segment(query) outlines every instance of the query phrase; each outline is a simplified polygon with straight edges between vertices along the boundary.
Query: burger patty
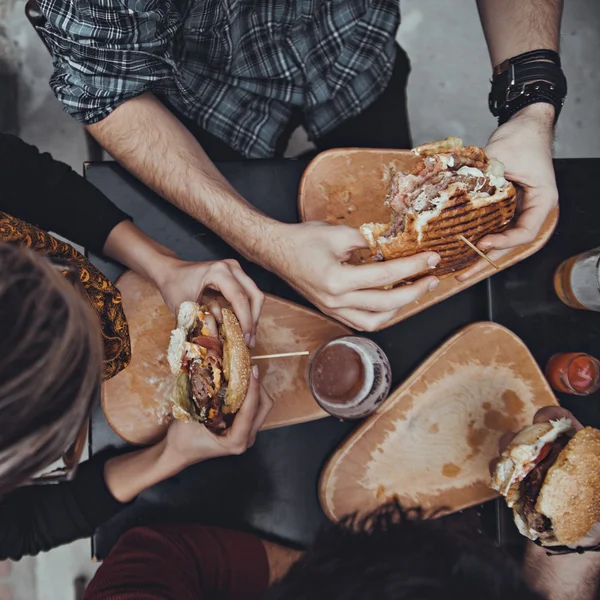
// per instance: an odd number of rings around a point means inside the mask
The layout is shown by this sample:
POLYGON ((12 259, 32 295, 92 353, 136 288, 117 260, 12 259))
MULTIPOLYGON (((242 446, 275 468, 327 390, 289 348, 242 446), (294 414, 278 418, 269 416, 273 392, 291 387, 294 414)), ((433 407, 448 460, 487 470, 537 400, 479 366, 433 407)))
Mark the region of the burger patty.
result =
POLYGON ((551 520, 535 510, 535 507, 543 484, 550 468, 556 461, 560 453, 566 446, 570 440, 570 436, 562 435, 553 442, 548 453, 522 481, 519 488, 521 506, 523 514, 529 526, 539 534, 543 534, 552 528, 551 520))

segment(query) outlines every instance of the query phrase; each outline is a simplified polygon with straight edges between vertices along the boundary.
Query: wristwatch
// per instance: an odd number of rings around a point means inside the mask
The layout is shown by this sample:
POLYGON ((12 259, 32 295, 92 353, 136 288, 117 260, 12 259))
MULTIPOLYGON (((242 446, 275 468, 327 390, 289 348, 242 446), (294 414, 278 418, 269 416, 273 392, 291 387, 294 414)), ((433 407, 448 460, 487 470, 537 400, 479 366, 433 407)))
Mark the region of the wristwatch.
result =
POLYGON ((555 123, 557 121, 567 93, 567 82, 561 67, 560 55, 551 50, 536 50, 508 59, 495 67, 489 99, 489 108, 493 115, 498 118, 499 124, 503 124, 519 111, 529 105, 540 102, 548 103, 555 107, 555 123))

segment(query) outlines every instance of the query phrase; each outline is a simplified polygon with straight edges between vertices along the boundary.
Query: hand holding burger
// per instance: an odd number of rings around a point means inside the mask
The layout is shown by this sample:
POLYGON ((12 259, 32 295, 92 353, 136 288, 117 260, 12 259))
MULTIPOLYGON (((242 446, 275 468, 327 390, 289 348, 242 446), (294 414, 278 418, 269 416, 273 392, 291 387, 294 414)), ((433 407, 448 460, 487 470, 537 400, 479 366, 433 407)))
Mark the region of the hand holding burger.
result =
POLYGON ((255 366, 251 371, 247 394, 245 399, 230 428, 219 435, 213 433, 200 423, 175 419, 170 425, 166 440, 166 454, 170 457, 169 461, 178 463, 180 468, 211 459, 226 456, 241 454, 254 445, 256 436, 266 419, 273 406, 273 402, 258 381, 258 370, 255 366))

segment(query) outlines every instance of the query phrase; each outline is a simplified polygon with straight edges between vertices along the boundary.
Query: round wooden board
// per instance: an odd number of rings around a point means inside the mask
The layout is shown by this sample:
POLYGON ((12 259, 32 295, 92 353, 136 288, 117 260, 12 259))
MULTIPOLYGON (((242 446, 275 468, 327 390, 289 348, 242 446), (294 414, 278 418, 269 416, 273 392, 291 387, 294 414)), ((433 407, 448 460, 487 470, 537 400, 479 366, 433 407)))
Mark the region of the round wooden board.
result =
POLYGON ((391 394, 382 407, 347 438, 329 460, 322 474, 319 487, 321 505, 329 518, 335 521, 350 513, 366 514, 395 496, 406 509, 419 506, 428 511, 442 509, 452 512, 492 499, 497 495, 489 486, 488 464, 497 454, 497 445, 502 433, 518 430, 531 422, 534 413, 544 406, 558 403, 533 357, 520 339, 510 331, 494 323, 482 322, 466 327, 444 344, 419 367, 411 377, 391 394))
MULTIPOLYGON (((127 272, 118 281, 129 326, 132 346, 132 360, 130 366, 103 385, 102 406, 108 422, 115 432, 129 443, 142 445, 152 443, 163 437, 171 419, 168 397, 173 383, 166 356, 171 331, 175 325, 175 319, 164 303, 159 291, 149 282, 132 272, 127 272)), ((273 296, 267 296, 257 331, 257 343, 251 354, 258 355, 308 350, 312 352, 331 339, 351 333, 346 327, 311 310, 273 296)), ((322 418, 328 415, 315 403, 308 387, 307 372, 310 356, 256 361, 261 373, 261 383, 276 403, 262 429, 278 427, 322 418)))
MULTIPOLYGON (((417 159, 410 150, 362 149, 330 149, 317 155, 304 172, 299 189, 298 210, 302 221, 323 221, 333 224, 342 224, 357 228, 365 222, 389 222, 392 214, 383 204, 389 184, 391 170, 408 171, 417 159)), ((437 288, 423 298, 404 306, 389 325, 399 322, 459 292, 496 273, 494 268, 489 265, 467 282, 459 282, 452 276, 445 277, 437 288)), ((558 223, 558 208, 554 208, 550 214, 535 241, 530 244, 522 245, 495 261, 502 270, 533 254, 545 245, 558 223)), ((361 250, 354 255, 351 261, 356 264, 369 260, 369 250, 361 250)))

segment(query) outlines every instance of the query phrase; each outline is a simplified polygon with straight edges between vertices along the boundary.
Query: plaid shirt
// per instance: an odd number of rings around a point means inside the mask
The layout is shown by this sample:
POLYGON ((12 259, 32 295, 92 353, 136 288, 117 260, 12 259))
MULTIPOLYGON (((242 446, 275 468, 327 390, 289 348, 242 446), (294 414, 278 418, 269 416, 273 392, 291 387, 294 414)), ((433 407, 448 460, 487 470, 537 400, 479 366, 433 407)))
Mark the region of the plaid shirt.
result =
POLYGON ((55 70, 50 83, 68 113, 87 125, 105 119, 118 105, 148 90, 247 157, 264 159, 273 155, 277 141, 295 109, 301 109, 310 138, 318 138, 368 106, 383 91, 389 79, 396 53, 395 36, 399 23, 399 0, 39 0, 39 5, 48 22, 42 32, 53 54, 55 70))

